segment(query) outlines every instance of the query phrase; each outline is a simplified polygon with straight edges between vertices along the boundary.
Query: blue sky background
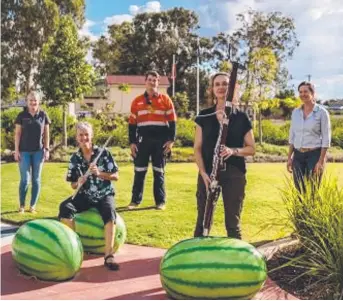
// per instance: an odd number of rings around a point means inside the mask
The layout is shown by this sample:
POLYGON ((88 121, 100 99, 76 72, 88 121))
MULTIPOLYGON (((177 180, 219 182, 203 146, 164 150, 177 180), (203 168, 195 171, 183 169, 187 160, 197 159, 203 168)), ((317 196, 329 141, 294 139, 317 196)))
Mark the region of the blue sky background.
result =
POLYGON ((265 12, 278 11, 293 18, 295 22, 297 34, 301 44, 296 50, 293 59, 287 62, 287 66, 294 79, 291 83, 296 85, 301 81, 307 79, 307 74, 311 74, 312 80, 316 87, 318 99, 343 98, 343 0, 187 0, 163 1, 129 0, 125 1, 111 0, 86 0, 86 22, 80 33, 95 40, 102 34, 104 34, 108 25, 131 20, 135 14, 142 12, 156 12, 180 6, 185 8, 194 10, 199 16, 200 29, 199 33, 204 36, 215 35, 221 31, 229 32, 238 27, 235 18, 236 14, 251 8, 265 12))

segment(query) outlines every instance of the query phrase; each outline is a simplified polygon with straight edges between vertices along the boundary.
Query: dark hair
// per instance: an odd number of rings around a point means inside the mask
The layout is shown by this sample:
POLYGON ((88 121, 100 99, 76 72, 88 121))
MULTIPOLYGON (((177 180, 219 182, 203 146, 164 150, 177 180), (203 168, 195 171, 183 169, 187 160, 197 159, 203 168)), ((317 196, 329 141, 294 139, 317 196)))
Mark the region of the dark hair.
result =
POLYGON ((301 86, 307 86, 310 91, 314 96, 315 92, 315 88, 313 84, 309 82, 305 81, 304 81, 300 83, 298 87, 298 93, 299 91, 301 86))
POLYGON ((159 76, 158 72, 153 70, 148 70, 150 71, 146 72, 145 76, 145 80, 147 80, 148 76, 150 75, 158 78, 158 80, 160 76, 159 76))

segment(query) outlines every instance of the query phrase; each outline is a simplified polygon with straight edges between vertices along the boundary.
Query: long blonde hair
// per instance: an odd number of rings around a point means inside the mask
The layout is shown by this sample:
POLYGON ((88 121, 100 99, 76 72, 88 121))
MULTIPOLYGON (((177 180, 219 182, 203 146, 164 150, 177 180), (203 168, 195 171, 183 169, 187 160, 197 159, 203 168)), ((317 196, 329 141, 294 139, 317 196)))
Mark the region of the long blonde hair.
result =
POLYGON ((229 80, 230 78, 230 74, 225 72, 217 72, 211 76, 209 82, 209 86, 207 91, 208 97, 208 102, 210 106, 211 106, 215 105, 217 101, 216 100, 215 96, 213 92, 214 82, 215 78, 221 75, 224 76, 228 77, 229 80))

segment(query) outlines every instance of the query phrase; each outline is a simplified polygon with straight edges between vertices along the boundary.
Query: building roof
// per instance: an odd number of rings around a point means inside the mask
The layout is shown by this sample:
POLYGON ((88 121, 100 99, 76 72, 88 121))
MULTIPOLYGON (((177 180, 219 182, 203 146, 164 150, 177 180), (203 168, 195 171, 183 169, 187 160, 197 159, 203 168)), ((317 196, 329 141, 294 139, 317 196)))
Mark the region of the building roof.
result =
MULTIPOLYGON (((134 85, 145 85, 145 76, 137 75, 108 75, 106 78, 107 84, 111 85, 112 84, 122 84, 122 83, 134 85)), ((160 76, 160 85, 170 86, 169 81, 167 76, 160 76)))

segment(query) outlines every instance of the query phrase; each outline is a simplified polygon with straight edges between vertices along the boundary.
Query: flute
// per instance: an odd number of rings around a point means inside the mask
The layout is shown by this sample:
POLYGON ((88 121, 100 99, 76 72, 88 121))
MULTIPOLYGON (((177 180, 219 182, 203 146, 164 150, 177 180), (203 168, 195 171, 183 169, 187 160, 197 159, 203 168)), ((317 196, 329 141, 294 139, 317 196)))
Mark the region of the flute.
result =
MULTIPOLYGON (((112 137, 109 137, 105 143, 102 149, 95 159, 94 159, 92 163, 96 164, 100 157, 110 141, 112 137)), ((78 193, 80 189, 83 185, 85 183, 78 185, 78 186, 72 197, 72 201, 78 193)), ((89 168, 85 174, 83 175, 87 178, 91 173, 90 168, 89 168)))

